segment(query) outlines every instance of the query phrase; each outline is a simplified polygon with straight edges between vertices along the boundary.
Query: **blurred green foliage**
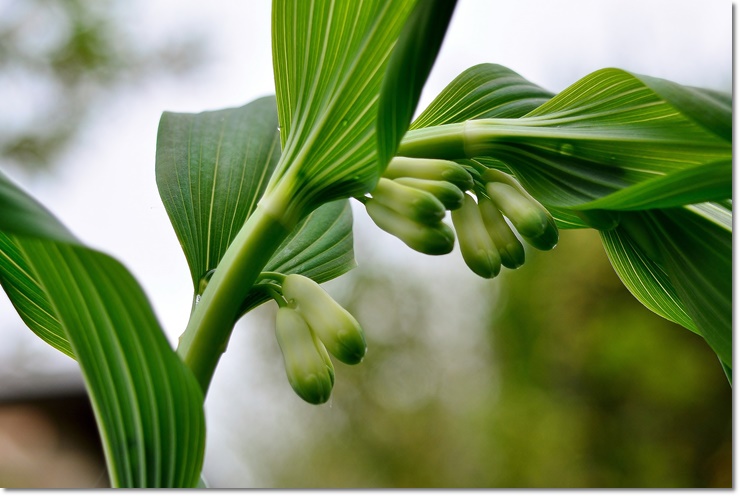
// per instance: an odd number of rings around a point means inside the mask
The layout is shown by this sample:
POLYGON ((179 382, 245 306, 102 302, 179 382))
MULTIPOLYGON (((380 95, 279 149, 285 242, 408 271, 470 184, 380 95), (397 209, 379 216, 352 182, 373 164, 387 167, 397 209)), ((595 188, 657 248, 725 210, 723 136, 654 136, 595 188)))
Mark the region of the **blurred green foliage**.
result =
POLYGON ((630 295, 612 271, 595 231, 564 232, 559 246, 552 253, 529 253, 526 265, 482 287, 482 301, 491 301, 488 324, 446 329, 453 341, 441 342, 427 332, 434 309, 425 308, 425 287, 421 281, 383 275, 382 267, 370 272, 358 269, 348 307, 366 327, 369 349, 367 358, 359 367, 339 367, 332 407, 321 411, 322 420, 306 420, 309 434, 266 465, 275 487, 376 487, 617 488, 732 487, 732 392, 713 353, 693 334, 649 312, 630 295))
POLYGON ((10 0, 0 4, 0 94, 4 95, 4 106, 0 121, 0 161, 31 171, 51 167, 88 120, 119 91, 161 75, 180 75, 197 67, 204 59, 203 41, 193 32, 173 34, 164 42, 145 42, 135 19, 136 9, 128 2, 117 0, 10 0))

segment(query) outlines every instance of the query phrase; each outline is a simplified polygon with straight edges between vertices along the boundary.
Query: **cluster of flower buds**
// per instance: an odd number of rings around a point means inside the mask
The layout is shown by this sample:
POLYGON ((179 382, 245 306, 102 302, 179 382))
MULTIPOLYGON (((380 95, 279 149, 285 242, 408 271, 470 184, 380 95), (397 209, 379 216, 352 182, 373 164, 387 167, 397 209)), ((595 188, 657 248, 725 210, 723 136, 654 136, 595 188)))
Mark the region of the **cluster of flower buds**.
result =
POLYGON ((302 275, 292 274, 284 277, 281 286, 282 297, 276 318, 276 336, 283 355, 288 380, 294 390, 301 398, 310 403, 320 404, 328 401, 334 382, 334 369, 328 353, 347 364, 356 364, 362 360, 366 351, 366 343, 363 331, 356 319, 314 281, 302 275))
POLYGON ((361 198, 369 215, 380 228, 396 236, 417 251, 432 255, 447 254, 454 248, 454 231, 443 220, 447 209, 451 211, 452 223, 457 233, 463 258, 473 272, 484 278, 494 278, 500 271, 502 266, 513 269, 523 265, 525 258, 524 246, 510 226, 507 218, 524 241, 539 250, 551 250, 558 242, 558 230, 552 215, 511 176, 495 169, 475 170, 476 181, 466 167, 453 161, 397 157, 392 160, 370 197, 361 198))
POLYGON ((473 179, 463 166, 447 160, 433 160, 396 157, 391 162, 369 198, 364 198, 365 207, 372 220, 382 229, 397 237, 414 250, 431 255, 439 255, 449 253, 453 249, 455 236, 451 228, 442 221, 447 210, 458 209, 462 204, 465 191, 473 186, 473 179))

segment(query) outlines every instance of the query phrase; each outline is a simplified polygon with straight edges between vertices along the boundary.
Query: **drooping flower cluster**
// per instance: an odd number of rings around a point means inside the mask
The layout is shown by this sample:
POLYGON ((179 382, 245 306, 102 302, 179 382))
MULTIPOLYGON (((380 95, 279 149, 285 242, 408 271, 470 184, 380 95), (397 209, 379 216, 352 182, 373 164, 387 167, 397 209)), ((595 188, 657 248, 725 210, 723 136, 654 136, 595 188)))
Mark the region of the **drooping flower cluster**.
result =
POLYGON ((467 265, 481 277, 492 278, 499 274, 501 266, 513 269, 523 265, 526 253, 519 237, 538 250, 551 250, 558 242, 558 230, 552 215, 511 176, 496 169, 474 170, 456 162, 445 160, 396 157, 392 161, 375 189, 368 196, 357 198, 363 202, 369 215, 380 228, 399 238, 414 250, 431 255, 448 254, 454 247, 455 234, 452 228, 443 221, 447 210, 451 211, 452 222, 459 239, 461 253, 467 265))
MULTIPOLYGON (((515 270, 525 262, 525 251, 521 240, 540 250, 551 250, 558 241, 558 230, 550 213, 538 202, 510 175, 492 168, 478 169, 452 161, 395 157, 370 195, 358 197, 375 223, 384 230, 396 236, 414 250, 431 255, 447 254, 454 249, 456 231, 464 261, 474 273, 485 278, 492 278, 499 274, 502 266, 515 270), (447 210, 451 211, 452 227, 444 221, 447 210)), ((295 392, 308 403, 320 404, 328 401, 333 387, 335 375, 330 355, 347 364, 358 364, 366 353, 366 342, 360 323, 313 280, 299 274, 273 275, 278 282, 274 296, 280 307, 276 319, 276 336, 282 352, 288 379, 295 392)))
POLYGON ((329 353, 342 362, 349 364, 357 364, 363 359, 367 347, 363 331, 357 320, 314 281, 302 275, 292 274, 284 277, 281 286, 282 298, 276 298, 280 306, 276 316, 276 336, 283 355, 288 380, 294 390, 301 398, 310 403, 321 404, 329 399, 334 382, 334 370, 329 353))

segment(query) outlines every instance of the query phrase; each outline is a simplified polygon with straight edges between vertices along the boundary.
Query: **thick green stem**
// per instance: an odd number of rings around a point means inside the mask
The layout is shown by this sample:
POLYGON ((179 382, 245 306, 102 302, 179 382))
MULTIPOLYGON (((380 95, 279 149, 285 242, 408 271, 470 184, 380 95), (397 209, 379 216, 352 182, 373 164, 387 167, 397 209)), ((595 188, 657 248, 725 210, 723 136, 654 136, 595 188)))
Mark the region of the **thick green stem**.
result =
POLYGON ((397 152, 398 156, 423 158, 454 159, 465 158, 465 123, 435 126, 408 131, 404 137, 397 152))
POLYGON ((555 120, 549 122, 540 118, 522 118, 518 119, 488 119, 472 120, 461 123, 447 124, 407 131, 400 145, 396 155, 415 158, 435 158, 451 160, 491 155, 502 142, 525 141, 531 143, 535 140, 561 140, 565 142, 589 140, 618 140, 619 136, 610 136, 602 130, 596 129, 557 127, 553 124, 555 120))
POLYGON ((218 362, 226 348, 237 317, 237 313, 245 297, 255 282, 261 271, 291 230, 289 226, 285 226, 282 219, 273 215, 274 210, 258 206, 237 235, 224 255, 195 308, 187 327, 180 339, 178 353, 185 363, 193 371, 205 395, 218 362))

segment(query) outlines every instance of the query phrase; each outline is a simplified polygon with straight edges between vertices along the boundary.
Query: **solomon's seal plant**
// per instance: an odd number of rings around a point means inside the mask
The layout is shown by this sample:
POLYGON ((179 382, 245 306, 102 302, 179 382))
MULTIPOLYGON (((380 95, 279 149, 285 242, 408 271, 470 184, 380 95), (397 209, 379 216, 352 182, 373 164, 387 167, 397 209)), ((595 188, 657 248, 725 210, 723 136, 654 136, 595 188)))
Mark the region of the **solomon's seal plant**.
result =
POLYGON ((335 379, 332 357, 350 365, 361 362, 367 346, 361 325, 318 285, 354 268, 350 198, 362 203, 375 224, 417 251, 431 255, 449 254, 457 241, 467 267, 486 279, 525 264, 525 244, 540 250, 554 249, 561 229, 597 228, 614 268, 628 288, 649 309, 705 338, 730 378, 732 361, 731 252, 732 97, 615 69, 596 71, 555 96, 501 65, 481 64, 464 71, 412 122, 421 90, 438 52, 454 8, 454 1, 371 0, 273 1, 273 56, 276 94, 238 108, 193 114, 164 113, 160 122, 156 160, 157 186, 188 263, 194 292, 192 314, 176 350, 171 349, 140 286, 118 261, 84 245, 39 203, 0 174, 0 282, 22 318, 39 337, 79 362, 94 408, 113 485, 121 487, 193 487, 199 483, 205 443, 203 400, 237 319, 263 302, 277 302, 275 331, 290 386, 310 404, 328 401, 335 379))

